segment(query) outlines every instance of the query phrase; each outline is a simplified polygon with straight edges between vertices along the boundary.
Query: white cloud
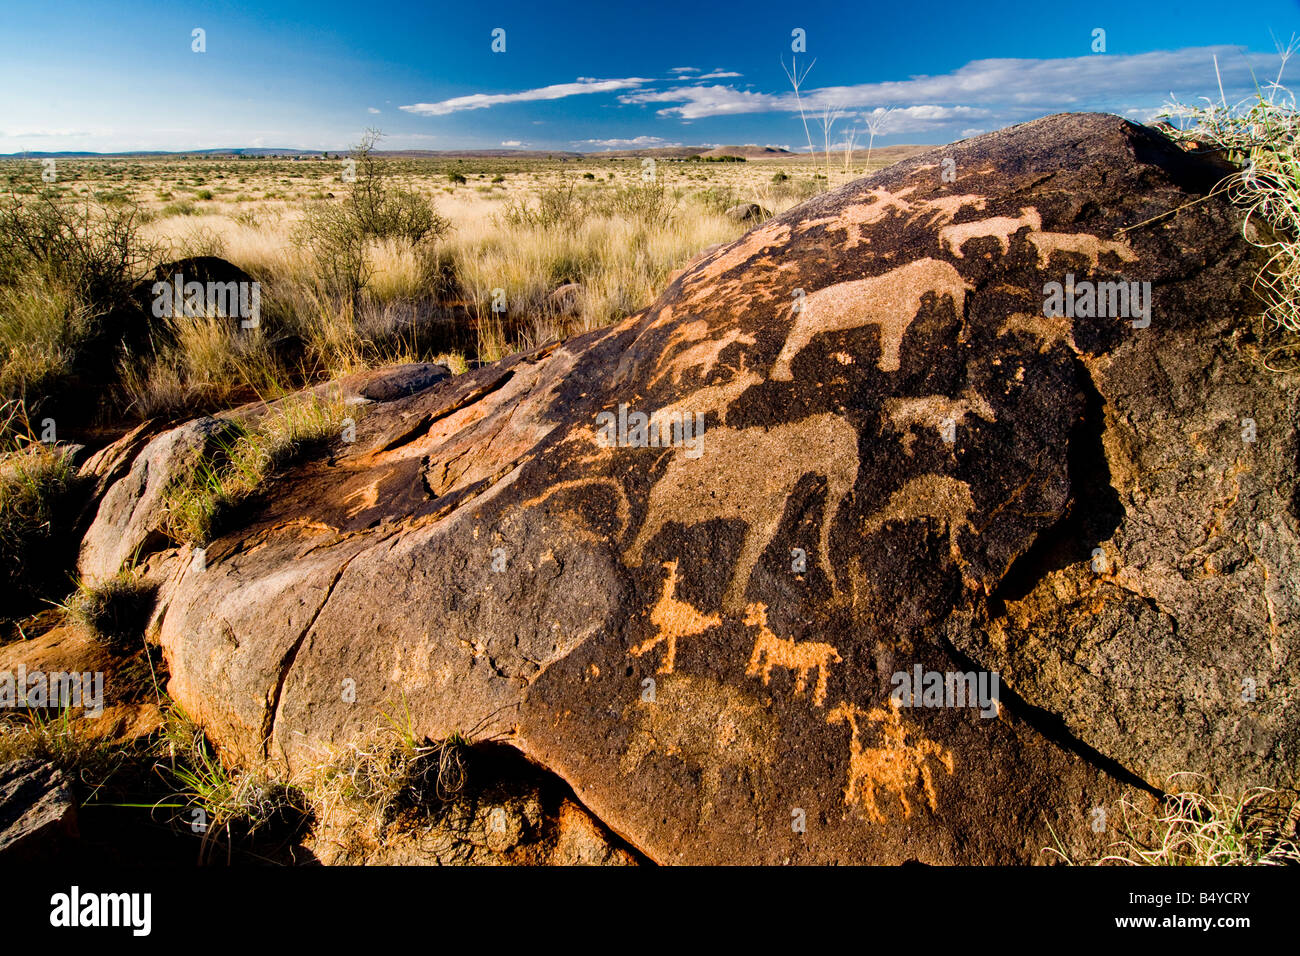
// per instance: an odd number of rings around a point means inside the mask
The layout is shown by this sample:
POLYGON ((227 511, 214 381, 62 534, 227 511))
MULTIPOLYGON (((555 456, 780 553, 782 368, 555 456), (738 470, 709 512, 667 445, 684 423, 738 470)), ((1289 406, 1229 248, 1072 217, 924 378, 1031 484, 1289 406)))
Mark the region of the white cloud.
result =
POLYGON ((518 140, 507 140, 500 143, 501 147, 512 147, 510 148, 522 147, 524 143, 518 140))
POLYGON ((608 149, 628 149, 678 146, 682 144, 675 142, 669 142, 660 137, 645 135, 633 138, 623 139, 616 138, 608 139, 592 139, 576 141, 574 145, 585 145, 608 149))
MULTIPOLYGON (((1240 47, 1216 46, 1125 55, 1111 54, 1052 59, 989 59, 972 61, 947 74, 865 84, 808 89, 801 95, 804 109, 817 114, 830 106, 848 109, 889 105, 911 108, 1000 107, 1001 120, 1056 109, 1098 108, 1137 100, 1162 101, 1172 93, 1189 97, 1215 87, 1213 56, 1217 55, 1225 87, 1242 95, 1253 88, 1251 70, 1262 76, 1277 66, 1275 54, 1251 53, 1240 47)), ((796 112, 799 106, 792 92, 760 93, 717 84, 637 91, 619 97, 625 104, 668 104, 658 113, 687 120, 716 116, 772 112, 796 112)), ((910 121, 921 122, 918 114, 910 121)))
POLYGON ((678 74, 699 73, 701 68, 691 67, 676 67, 670 69, 669 72, 678 74))
POLYGON ((372 107, 368 107, 368 113, 373 114, 377 114, 382 113, 380 109, 372 107))
POLYGON ((589 78, 578 78, 575 82, 558 84, 513 93, 495 94, 478 93, 461 96, 433 103, 423 103, 400 106, 401 110, 419 115, 439 116, 467 110, 480 109, 502 104, 560 99, 575 95, 610 92, 638 87, 651 81, 643 78, 632 78, 600 80, 589 78))
POLYGON ((736 72, 731 72, 716 70, 707 74, 703 74, 695 79, 701 80, 712 79, 735 78, 743 76, 743 74, 736 72))

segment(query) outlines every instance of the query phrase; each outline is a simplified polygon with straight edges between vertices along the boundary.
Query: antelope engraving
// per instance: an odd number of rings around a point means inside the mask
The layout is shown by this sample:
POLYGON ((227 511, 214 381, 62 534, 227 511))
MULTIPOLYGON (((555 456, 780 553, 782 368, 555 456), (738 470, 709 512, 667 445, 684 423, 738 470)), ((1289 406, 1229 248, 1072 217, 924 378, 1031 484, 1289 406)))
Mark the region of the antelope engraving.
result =
POLYGON ((959 317, 964 314, 964 293, 974 287, 965 283, 952 265, 935 259, 924 258, 871 278, 836 283, 808 294, 799 306, 790 305, 791 330, 771 370, 770 377, 776 380, 792 380, 791 364, 794 358, 817 334, 858 328, 875 323, 880 329, 881 354, 877 366, 883 371, 899 371, 903 336, 921 308, 923 295, 949 296, 959 317))
POLYGON ((673 458, 648 495, 647 518, 627 552, 628 559, 639 566, 645 546, 672 520, 695 523, 715 519, 739 519, 749 524, 724 596, 723 608, 736 618, 744 614, 744 597, 750 575, 780 526, 787 500, 802 477, 812 471, 823 474, 827 483, 827 499, 821 525, 819 559, 834 583, 834 573, 828 558, 831 526, 841 504, 852 490, 858 473, 858 435, 851 425, 838 415, 824 414, 767 428, 717 429, 708 432, 702 459, 673 458))
POLYGON ((764 685, 769 684, 772 668, 776 666, 796 671, 795 695, 802 695, 809 672, 816 669, 818 677, 813 693, 813 704, 818 707, 823 706, 827 688, 827 675, 830 664, 840 662, 841 658, 835 647, 827 643, 789 640, 777 637, 767 626, 766 606, 757 603, 749 605, 744 624, 758 627, 759 631, 746 672, 746 676, 761 676, 764 685))
POLYGON ((855 705, 842 702, 827 714, 827 723, 848 722, 851 731, 849 779, 845 792, 845 805, 861 804, 870 820, 876 823, 886 823, 886 818, 877 801, 877 788, 899 799, 905 819, 911 816, 912 807, 907 792, 919 782, 931 811, 937 808, 937 800, 929 763, 931 759, 952 774, 954 767, 951 753, 932 740, 923 739, 908 745, 898 706, 891 703, 888 708, 878 707, 866 713, 855 705), (881 725, 882 747, 864 747, 860 735, 859 716, 868 723, 881 725))
POLYGON ((1022 208, 1020 217, 1009 217, 999 216, 965 223, 943 226, 939 231, 940 245, 959 258, 963 258, 963 246, 972 239, 990 237, 997 238, 1003 256, 1009 252, 1011 236, 1025 226, 1035 231, 1041 230, 1041 219, 1036 208, 1022 208))

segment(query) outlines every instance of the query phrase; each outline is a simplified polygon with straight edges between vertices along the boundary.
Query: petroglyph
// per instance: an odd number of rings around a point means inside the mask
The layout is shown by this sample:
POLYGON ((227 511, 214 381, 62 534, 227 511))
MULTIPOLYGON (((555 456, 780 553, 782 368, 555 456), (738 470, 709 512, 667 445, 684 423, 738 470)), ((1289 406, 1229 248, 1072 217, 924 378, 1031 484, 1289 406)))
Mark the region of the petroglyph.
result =
POLYGON ((721 251, 713 261, 708 264, 708 268, 692 276, 689 281, 692 286, 692 296, 696 293, 695 287, 712 282, 730 270, 747 263, 753 257, 761 252, 774 251, 778 247, 786 245, 790 238, 790 225, 779 223, 769 223, 751 231, 739 240, 731 247, 721 251))
POLYGON ((838 215, 805 221, 796 228, 796 232, 803 233, 817 226, 845 231, 845 241, 842 248, 846 251, 871 241, 863 236, 863 227, 879 222, 890 212, 897 216, 905 216, 912 212, 913 207, 904 197, 916 188, 909 187, 896 193, 880 188, 871 189, 865 196, 867 201, 845 206, 838 215))
POLYGON ((968 518, 974 507, 969 485, 962 481, 938 474, 925 474, 912 479, 892 495, 885 507, 870 517, 862 528, 865 537, 885 528, 886 523, 924 518, 937 518, 946 524, 951 555, 956 563, 960 561, 960 553, 956 537, 963 528, 973 530, 968 518))
POLYGON ((1057 341, 1063 342, 1074 351, 1079 351, 1073 340, 1072 321, 1065 316, 1051 317, 1022 312, 1012 314, 1005 319, 998 332, 999 336, 1018 332, 1027 333, 1040 339, 1039 352, 1044 353, 1057 341))
POLYGON ((724 598, 724 609, 738 616, 743 612, 745 591, 752 571, 780 525, 787 500, 802 477, 811 472, 826 476, 827 498, 820 531, 820 562, 834 582, 834 574, 829 559, 829 537, 835 514, 856 481, 858 466, 857 433, 847 421, 836 415, 824 414, 767 428, 717 429, 709 431, 703 458, 695 460, 675 457, 651 490, 647 506, 648 517, 626 554, 631 563, 640 564, 644 548, 670 520, 694 523, 717 519, 744 520, 749 526, 724 598))
POLYGON ((748 778, 757 790, 769 767, 775 764, 779 730, 774 720, 756 702, 724 684, 706 678, 672 675, 659 679, 654 702, 638 701, 628 747, 618 763, 622 774, 634 772, 650 754, 657 753, 676 758, 701 779, 700 818, 707 816, 716 797, 723 793, 723 772, 738 773, 748 778))
POLYGON ((937 797, 929 764, 932 760, 952 775, 955 766, 951 752, 932 740, 921 738, 909 745, 898 706, 878 707, 866 713, 855 705, 842 702, 827 714, 827 723, 847 722, 850 727, 850 765, 845 797, 845 805, 861 804, 871 822, 886 823, 886 817, 877 799, 877 790, 896 797, 901 805, 904 819, 910 818, 913 810, 907 794, 918 783, 931 810, 937 810, 937 797), (880 725, 880 740, 883 746, 866 748, 860 735, 859 718, 864 718, 866 723, 880 725))
POLYGON ((967 388, 960 398, 953 399, 943 395, 904 397, 887 399, 884 404, 885 415, 893 426, 902 431, 918 425, 938 430, 947 419, 961 425, 969 414, 973 414, 988 422, 996 421, 996 415, 984 397, 972 388, 967 388))
POLYGON ((1038 259, 1038 266, 1041 270, 1047 267, 1054 252, 1061 252, 1085 255, 1093 271, 1098 268, 1100 255, 1108 253, 1116 255, 1123 262, 1133 262, 1138 258, 1129 245, 1125 242, 1104 240, 1087 233, 1074 234, 1050 232, 1038 232, 1030 235, 1029 240, 1036 248, 1038 259))
POLYGON ((732 344, 754 345, 756 340, 751 336, 733 327, 719 338, 699 341, 708 331, 708 324, 700 319, 686 325, 672 336, 665 347, 665 354, 669 354, 677 341, 695 341, 696 343, 677 352, 651 381, 647 387, 651 387, 665 377, 671 375, 670 382, 679 385, 685 372, 693 369, 698 371, 700 380, 704 381, 720 361, 721 353, 732 344))
POLYGON ((721 624, 721 618, 716 615, 705 615, 700 613, 689 603, 678 600, 675 595, 677 580, 678 561, 674 560, 663 563, 668 573, 663 592, 650 614, 650 622, 656 629, 656 635, 630 650, 634 656, 641 656, 662 643, 667 646, 658 672, 662 674, 674 673, 677 642, 680 638, 695 636, 721 624))
POLYGON ((886 372, 899 371, 901 344, 905 333, 921 308, 922 298, 926 293, 949 297, 958 316, 964 316, 964 293, 972 289, 950 264, 926 257, 875 277, 838 283, 818 290, 806 296, 800 309, 789 308, 793 326, 771 372, 771 378, 779 380, 792 380, 791 364, 794 358, 817 334, 858 328, 873 323, 880 328, 881 350, 878 367, 886 372))
POLYGON ((918 201, 912 219, 917 220, 922 216, 929 214, 924 225, 928 228, 933 228, 941 223, 950 223, 961 209, 970 206, 982 212, 986 204, 986 198, 982 196, 967 194, 965 195, 945 196, 934 199, 918 201))
MULTIPOLYGON (((571 490, 608 488, 613 491, 620 535, 627 529, 629 521, 629 506, 626 494, 622 486, 614 477, 594 477, 592 478, 572 479, 555 483, 540 494, 523 502, 520 507, 526 509, 542 503, 558 493, 571 490)), ((589 509, 584 506, 584 512, 589 509)))
POLYGON ((796 671, 795 696, 801 696, 805 688, 808 673, 815 669, 818 675, 813 694, 813 704, 818 707, 823 706, 826 694, 828 671, 831 664, 842 660, 835 647, 827 643, 798 641, 779 638, 768 628, 765 605, 757 603, 748 606, 745 623, 760 628, 746 671, 746 676, 760 676, 765 686, 769 684, 773 667, 777 666, 796 671))
POLYGON ((939 229, 939 244, 959 258, 964 256, 963 248, 966 243, 976 238, 997 238, 1003 256, 1009 252, 1011 237, 1022 228, 1041 230, 1041 220, 1036 208, 1022 208, 1019 218, 999 216, 960 224, 950 224, 939 229))

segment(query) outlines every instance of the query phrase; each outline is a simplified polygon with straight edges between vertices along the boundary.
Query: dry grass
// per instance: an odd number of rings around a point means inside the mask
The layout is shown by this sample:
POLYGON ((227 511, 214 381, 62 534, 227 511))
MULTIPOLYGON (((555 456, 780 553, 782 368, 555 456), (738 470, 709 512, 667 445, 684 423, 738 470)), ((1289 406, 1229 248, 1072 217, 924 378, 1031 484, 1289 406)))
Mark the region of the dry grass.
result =
POLYGON ((1180 124, 1177 135, 1196 144, 1196 148, 1214 150, 1243 168, 1226 178, 1215 190, 1224 192, 1246 213, 1242 231, 1246 239, 1269 253, 1269 259, 1257 278, 1256 289, 1265 305, 1265 320, 1286 339, 1271 348, 1269 363, 1295 368, 1300 366, 1300 260, 1300 118, 1294 95, 1280 82, 1288 61, 1300 47, 1295 37, 1287 47, 1278 49, 1281 62, 1276 76, 1247 99, 1231 105, 1222 94, 1219 103, 1207 100, 1204 106, 1169 103, 1164 115, 1180 124))
POLYGON ((152 343, 138 354, 122 355, 102 404, 124 418, 185 417, 291 391, 366 367, 445 357, 456 370, 617 321, 653 302, 673 273, 706 247, 735 239, 749 227, 723 215, 735 203, 756 202, 774 214, 889 161, 864 162, 860 151, 831 166, 802 156, 731 164, 660 160, 648 182, 640 158, 426 160, 391 157, 360 162, 357 182, 344 182, 343 156, 308 161, 162 158, 154 160, 61 160, 57 184, 43 184, 38 165, 16 161, 0 163, 0 190, 9 189, 8 209, 29 208, 38 241, 57 252, 35 273, 17 258, 0 266, 0 394, 26 398, 32 408, 76 376, 78 360, 90 354, 112 363, 118 356, 90 344, 103 308, 158 262, 198 255, 220 255, 262 283, 262 325, 248 330, 214 316, 182 317, 156 327, 152 343), (95 266, 94 294, 70 284, 62 253, 95 266), (566 302, 551 301, 555 288, 572 282, 580 287, 566 302))
POLYGON ((284 467, 309 448, 340 436, 344 419, 359 412, 359 408, 349 408, 341 397, 327 399, 311 396, 285 399, 252 426, 231 422, 227 437, 216 442, 215 448, 166 490, 165 531, 175 540, 196 545, 206 544, 219 531, 224 518, 253 496, 276 470, 284 467))
POLYGON ((49 594, 64 566, 63 553, 68 550, 69 520, 77 490, 76 470, 65 450, 35 442, 20 449, 0 453, 0 582, 6 594, 18 599, 15 604, 49 594))
MULTIPOLYGON (((1300 801, 1270 788, 1256 787, 1236 795, 1201 789, 1203 778, 1198 774, 1182 773, 1171 776, 1166 796, 1150 810, 1124 797, 1120 805, 1119 840, 1111 844, 1108 854, 1090 862, 1095 865, 1162 866, 1203 866, 1300 865, 1300 801)), ((1068 863, 1077 863, 1059 847, 1046 850, 1068 863)))

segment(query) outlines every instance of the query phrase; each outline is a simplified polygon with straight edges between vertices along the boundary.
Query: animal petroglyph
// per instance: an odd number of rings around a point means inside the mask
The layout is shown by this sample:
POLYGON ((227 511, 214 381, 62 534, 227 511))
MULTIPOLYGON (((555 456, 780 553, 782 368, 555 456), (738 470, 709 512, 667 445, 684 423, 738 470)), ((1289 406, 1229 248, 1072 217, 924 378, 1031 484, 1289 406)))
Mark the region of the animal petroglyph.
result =
POLYGON ((692 605, 676 598, 678 561, 665 562, 663 566, 668 572, 663 592, 650 613, 650 622, 656 629, 656 634, 630 651, 635 656, 641 656, 661 644, 667 645, 659 671, 662 675, 674 673, 677 642, 680 638, 695 636, 721 624, 721 618, 716 615, 705 615, 698 612, 692 605))
POLYGON ((820 289, 806 296, 799 308, 790 306, 791 330, 771 370, 771 378, 781 380, 792 380, 791 364, 794 358, 817 334, 858 328, 874 322, 880 329, 881 354, 877 364, 881 371, 899 371, 901 345, 904 335, 921 308, 922 298, 926 293, 949 297, 958 316, 964 316, 964 293, 972 289, 949 263, 926 257, 871 278, 847 281, 820 289))
POLYGON ((969 516, 974 506, 969 485, 965 482, 938 474, 926 474, 911 479, 900 489, 892 494, 886 506, 868 518, 863 528, 863 536, 868 536, 884 528, 887 523, 894 521, 904 521, 922 518, 936 518, 944 522, 948 531, 950 552, 955 562, 961 561, 956 535, 964 528, 971 528, 969 516))
POLYGON ((638 769, 649 754, 658 753, 678 759, 701 780, 700 818, 706 817, 716 796, 723 792, 723 772, 740 773, 756 785, 776 759, 777 724, 754 700, 725 685, 707 678, 673 675, 658 680, 655 702, 637 702, 628 748, 620 758, 620 771, 625 775, 638 769))
POLYGON ((858 435, 851 425, 838 415, 824 414, 777 426, 741 429, 719 428, 708 432, 704 456, 697 461, 675 456, 648 495, 647 518, 627 552, 628 560, 639 565, 644 548, 670 520, 701 522, 716 519, 738 519, 749 523, 722 605, 730 614, 741 615, 749 576, 780 525, 787 500, 802 477, 812 471, 826 476, 827 498, 821 525, 819 560, 834 582, 829 556, 830 530, 841 503, 852 490, 858 473, 858 435))
POLYGON ((871 242, 863 229, 882 220, 889 214, 902 219, 908 225, 923 221, 927 228, 933 228, 943 223, 950 222, 963 207, 971 206, 982 211, 986 203, 985 197, 974 195, 942 196, 932 199, 909 201, 904 197, 915 191, 915 187, 909 187, 894 193, 878 188, 870 190, 865 197, 867 201, 848 205, 837 215, 807 220, 794 228, 797 233, 803 233, 817 227, 844 231, 846 237, 841 249, 846 251, 871 242))
MULTIPOLYGON (((647 387, 651 387, 666 376, 671 376, 670 381, 675 384, 680 383, 684 372, 694 369, 698 371, 700 380, 705 380, 720 360, 721 354, 726 348, 734 343, 749 345, 755 344, 755 338, 733 327, 717 339, 700 340, 674 335, 664 349, 666 353, 678 341, 696 341, 675 354, 649 383, 647 387)), ((706 334, 709 326, 701 320, 683 327, 702 326, 706 334)))
POLYGON ((767 627, 766 605, 755 603, 748 606, 745 624, 760 628, 746 671, 746 676, 761 676, 765 686, 769 684, 773 667, 777 666, 796 671, 795 695, 802 695, 809 672, 815 669, 818 675, 813 694, 813 704, 818 707, 823 706, 826 694, 828 671, 831 664, 840 662, 841 658, 835 647, 827 643, 798 641, 779 638, 767 627))
POLYGON ((989 422, 996 421, 995 413, 983 396, 969 387, 960 398, 953 399, 943 395, 932 395, 886 399, 884 406, 885 414, 895 428, 906 430, 914 426, 923 426, 938 430, 947 419, 959 425, 968 415, 973 414, 989 422))
POLYGON ((1019 332, 1034 336, 1040 340, 1039 349, 1040 353, 1048 351, 1055 342, 1064 342, 1072 351, 1079 352, 1073 340, 1072 320, 1064 316, 1050 317, 1028 313, 1018 312, 1008 316, 998 330, 999 336, 1019 332))
POLYGON ((1061 252, 1079 254, 1086 256, 1093 270, 1097 269, 1101 255, 1107 253, 1115 254, 1122 262, 1133 262, 1138 258, 1129 245, 1125 242, 1104 240, 1087 233, 1074 234, 1050 232, 1038 232, 1030 235, 1029 240, 1036 248, 1038 259, 1038 267, 1042 269, 1048 267, 1053 252, 1061 252))
POLYGON ((1022 208, 1020 217, 1008 217, 1000 216, 964 223, 946 225, 939 230, 940 245, 959 258, 964 257, 963 245, 976 238, 997 238, 1003 255, 1009 251, 1011 237, 1019 230, 1027 227, 1033 230, 1041 230, 1041 219, 1036 208, 1022 208))
POLYGON ((965 195, 944 196, 933 199, 919 201, 914 219, 929 214, 925 224, 929 228, 951 221, 962 208, 970 205, 981 212, 985 207, 987 199, 980 195, 965 195))
POLYGON ((955 769, 952 754, 936 742, 923 737, 909 745, 898 707, 891 703, 889 707, 877 707, 866 713, 853 704, 842 702, 827 714, 827 723, 847 722, 850 727, 850 763, 845 798, 845 805, 861 804, 871 822, 885 823, 886 817, 877 799, 877 790, 898 797, 905 819, 912 815, 908 792, 919 782, 930 809, 937 810, 937 798, 929 762, 933 760, 951 775, 955 769), (866 723, 880 725, 880 747, 864 747, 858 718, 864 718, 866 723))
MULTIPOLYGON (((562 492, 579 489, 594 490, 605 488, 613 492, 617 518, 619 522, 619 534, 626 530, 629 520, 629 507, 626 494, 622 486, 616 479, 609 477, 591 477, 593 478, 571 479, 553 484, 540 494, 523 502, 520 509, 527 509, 539 504, 562 492)), ((590 504, 584 504, 583 509, 584 513, 590 510, 590 504)))

